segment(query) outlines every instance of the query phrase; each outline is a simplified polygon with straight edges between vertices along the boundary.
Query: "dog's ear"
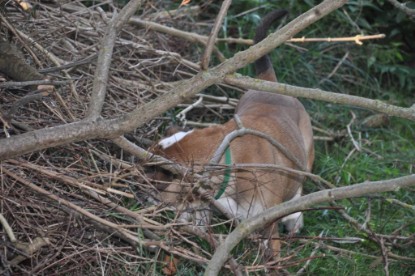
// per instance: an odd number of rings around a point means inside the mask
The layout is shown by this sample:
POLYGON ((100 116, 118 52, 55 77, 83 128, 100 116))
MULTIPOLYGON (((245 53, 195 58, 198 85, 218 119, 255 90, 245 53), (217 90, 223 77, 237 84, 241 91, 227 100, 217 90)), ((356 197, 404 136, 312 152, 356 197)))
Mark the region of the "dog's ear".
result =
POLYGON ((179 126, 175 125, 172 125, 168 127, 165 131, 165 135, 163 136, 168 137, 169 137, 177 133, 177 132, 184 131, 185 131, 185 129, 179 126))

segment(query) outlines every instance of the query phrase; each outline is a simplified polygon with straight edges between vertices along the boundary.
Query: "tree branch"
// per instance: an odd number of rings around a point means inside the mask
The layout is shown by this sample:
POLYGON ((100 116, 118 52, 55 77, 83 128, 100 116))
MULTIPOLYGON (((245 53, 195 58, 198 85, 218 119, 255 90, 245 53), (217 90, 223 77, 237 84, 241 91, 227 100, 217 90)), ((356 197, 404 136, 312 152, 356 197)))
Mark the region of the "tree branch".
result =
MULTIPOLYGON (((192 96, 211 85, 219 83, 229 74, 253 62, 290 38, 300 31, 329 13, 345 4, 348 0, 325 0, 320 4, 292 21, 259 43, 244 51, 238 53, 233 57, 213 68, 199 73, 191 79, 181 81, 168 92, 153 101, 138 107, 133 111, 125 115, 113 119, 105 120, 102 119, 90 122, 84 121, 37 130, 20 135, 13 136, 13 139, 4 139, 0 140, 0 160, 2 160, 38 150, 66 144, 73 142, 97 138, 114 138, 139 127, 155 117, 182 102, 187 98, 192 96)), ((95 111, 89 114, 95 114, 95 111)))
POLYGON ((412 21, 415 21, 415 10, 413 9, 408 8, 405 3, 400 3, 399 1, 395 0, 388 0, 394 7, 398 9, 402 12, 406 14, 412 21))
POLYGON ((244 238, 251 233, 264 227, 268 224, 284 216, 310 207, 313 205, 342 199, 362 196, 368 194, 395 191, 401 188, 415 186, 415 174, 411 175, 389 180, 362 183, 344 187, 325 190, 306 195, 294 200, 289 201, 268 209, 260 214, 244 221, 232 232, 218 248, 208 265, 204 275, 218 275, 219 271, 230 255, 231 250, 244 238))
POLYGON ((118 15, 114 12, 113 18, 110 22, 105 35, 102 41, 98 57, 97 66, 94 77, 93 84, 93 88, 90 101, 89 102, 89 108, 87 116, 88 119, 95 120, 100 116, 105 99, 109 72, 113 50, 117 36, 117 34, 128 20, 138 8, 141 4, 142 0, 131 0, 121 11, 118 15))
POLYGON ((49 85, 47 84, 54 85, 63 85, 69 83, 69 81, 68 80, 58 81, 46 79, 42 79, 44 80, 36 80, 26 81, 16 82, 10 81, 2 83, 0 83, 0 88, 8 88, 21 87, 35 85, 49 85))
POLYGON ((159 32, 168 34, 176 37, 185 39, 186 40, 191 42, 198 43, 206 44, 208 39, 206 36, 188 32, 180 30, 153 22, 139 19, 139 18, 134 17, 129 20, 130 25, 131 24, 132 24, 148 29, 159 32))
POLYGON ((307 98, 335 103, 355 106, 387 114, 393 116, 400 117, 414 121, 415 121, 415 108, 407 108, 391 105, 378 100, 374 100, 356 96, 324 91, 320 89, 305 88, 279 83, 255 79, 237 74, 225 77, 225 83, 248 89, 252 89, 271 92, 290 96, 307 98))
POLYGON ((220 73, 228 74, 229 72, 233 72, 238 69, 242 68, 248 64, 252 63, 282 44, 287 40, 295 36, 299 32, 326 15, 347 3, 347 0, 338 0, 328 1, 326 0, 296 18, 280 29, 268 36, 267 38, 246 50, 235 54, 234 57, 219 65, 211 70, 216 70, 220 73))
POLYGON ((204 70, 208 69, 210 57, 212 52, 220 29, 224 18, 225 17, 229 7, 231 5, 232 1, 233 0, 224 0, 221 7, 220 11, 215 21, 214 26, 209 36, 205 50, 201 60, 201 66, 202 70, 204 70))

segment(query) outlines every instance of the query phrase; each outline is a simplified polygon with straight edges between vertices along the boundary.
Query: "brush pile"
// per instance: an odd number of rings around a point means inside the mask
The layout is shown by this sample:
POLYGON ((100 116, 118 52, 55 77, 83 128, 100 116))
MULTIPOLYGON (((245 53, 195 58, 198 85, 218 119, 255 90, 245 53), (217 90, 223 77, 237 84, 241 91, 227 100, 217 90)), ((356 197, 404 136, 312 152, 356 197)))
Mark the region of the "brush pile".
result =
MULTIPOLYGON (((166 207, 145 202, 152 187, 143 173, 146 160, 140 160, 105 139, 81 142, 43 150, 1 163, 0 210, 4 222, 1 229, 0 275, 32 274, 75 274, 80 275, 101 273, 111 275, 118 273, 138 275, 162 271, 165 256, 180 256, 200 264, 205 263, 209 255, 175 225, 174 213, 166 207), (200 248, 198 253, 193 252, 192 247, 200 248)), ((5 39, 2 44, 12 48, 12 55, 3 52, 2 57, 18 56, 19 62, 30 66, 52 81, 55 87, 54 91, 39 91, 37 85, 23 86, 18 82, 30 80, 17 75, 27 75, 26 68, 16 68, 17 76, 13 79, 5 74, 1 75, 0 101, 1 107, 1 126, 0 137, 4 138, 34 130, 82 120, 86 115, 100 44, 114 11, 119 9, 105 2, 87 7, 79 1, 40 1, 31 10, 25 11, 14 1, 2 2, 0 34, 5 39), (5 86, 12 81, 14 86, 5 86)), ((201 10, 199 6, 166 11, 161 0, 146 5, 123 28, 117 39, 112 57, 106 100, 102 114, 104 118, 120 116, 165 93, 168 83, 191 77, 198 69, 197 61, 202 48, 187 40, 168 34, 149 30, 145 24, 153 22, 179 30, 196 32, 200 34, 207 33, 213 21, 203 25, 193 23, 201 10)), ((211 97, 203 100, 203 105, 187 114, 187 120, 194 118, 220 121, 226 113, 232 114, 236 100, 221 101, 222 97, 211 97)), ((157 118, 126 136, 132 141, 146 148, 159 139, 159 132, 177 118, 173 112, 157 118)), ((173 268, 167 267, 165 273, 173 273, 173 268)), ((188 106, 182 105, 179 110, 188 106)))
MULTIPOLYGON (((209 232, 204 232, 177 221, 177 213, 170 207, 154 201, 151 196, 156 190, 146 175, 146 167, 155 164, 146 150, 159 140, 166 127, 174 123, 195 127, 202 127, 226 121, 232 115, 240 92, 225 86, 215 86, 158 117, 153 118, 144 125, 121 138, 86 139, 60 146, 40 150, 0 162, 0 275, 158 275, 196 275, 202 271, 214 252, 218 242, 231 232, 234 225, 221 215, 215 215, 209 232), (142 148, 131 148, 131 142, 142 148)), ((0 139, 11 139, 15 136, 41 129, 78 122, 87 118, 93 90, 101 80, 95 76, 98 70, 98 53, 102 48, 112 17, 122 9, 111 1, 38 1, 34 7, 23 1, 0 1, 0 139)), ((120 118, 167 93, 174 83, 190 78, 200 71, 198 63, 216 16, 209 8, 216 1, 205 1, 203 5, 178 7, 178 2, 161 1, 146 1, 122 28, 116 39, 107 82, 105 101, 101 115, 103 119, 120 118)), ((231 273, 241 270, 260 274, 270 268, 283 270, 295 266, 299 273, 304 272, 310 260, 323 256, 317 252, 321 248, 340 254, 353 255, 354 251, 328 247, 317 237, 294 238, 286 235, 281 238, 286 245, 281 262, 264 262, 262 244, 258 237, 252 235, 237 250, 238 258, 227 263, 226 270, 231 273), (310 254, 301 254, 308 247, 310 254)), ((413 244, 413 236, 399 236, 398 232, 379 238, 379 244, 413 244)), ((380 254, 365 256, 376 261, 389 254, 384 245, 380 254)), ((338 242, 354 244, 364 239, 346 238, 338 242)), ((249 44, 248 40, 239 39, 231 42, 249 44)), ((224 60, 218 50, 214 60, 224 60)))

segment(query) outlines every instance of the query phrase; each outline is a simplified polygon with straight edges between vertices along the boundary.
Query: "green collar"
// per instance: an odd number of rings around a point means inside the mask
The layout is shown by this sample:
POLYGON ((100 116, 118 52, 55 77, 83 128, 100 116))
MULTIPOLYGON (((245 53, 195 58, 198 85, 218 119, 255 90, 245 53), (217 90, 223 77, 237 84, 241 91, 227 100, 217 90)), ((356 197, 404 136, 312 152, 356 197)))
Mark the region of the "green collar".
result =
POLYGON ((225 163, 226 167, 224 173, 224 177, 223 181, 220 185, 220 188, 216 195, 215 194, 214 199, 218 199, 222 196, 226 189, 229 183, 231 172, 231 168, 228 166, 230 166, 232 161, 231 156, 231 154, 229 146, 228 146, 225 151, 225 163))

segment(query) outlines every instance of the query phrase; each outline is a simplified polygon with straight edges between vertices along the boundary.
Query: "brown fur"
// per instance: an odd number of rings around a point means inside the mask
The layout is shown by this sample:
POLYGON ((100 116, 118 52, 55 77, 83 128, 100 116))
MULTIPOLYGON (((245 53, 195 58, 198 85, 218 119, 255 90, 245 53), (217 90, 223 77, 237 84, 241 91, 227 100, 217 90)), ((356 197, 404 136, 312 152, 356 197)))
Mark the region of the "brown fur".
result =
MULTIPOLYGON (((310 172, 314 159, 313 135, 309 117, 302 104, 296 98, 259 91, 249 90, 240 100, 235 112, 240 118, 244 127, 265 133, 286 147, 310 172)), ((291 199, 302 185, 304 178, 294 174, 281 171, 258 169, 233 171, 233 177, 222 198, 223 199, 235 202, 241 212, 247 217, 255 215, 259 212, 291 199)), ((195 130, 178 142, 167 148, 157 150, 157 152, 172 160, 200 171, 209 160, 222 142, 225 136, 237 128, 235 121, 233 119, 224 124, 203 129, 195 130)), ((234 164, 248 163, 275 164, 291 168, 298 169, 295 164, 265 139, 252 135, 244 135, 233 140, 230 145, 232 160, 234 164)), ((184 195, 188 195, 190 191, 180 180, 177 180, 161 192, 160 197, 164 202, 177 204, 185 199, 184 195)), ((258 72, 258 77, 263 80, 276 81, 275 71, 271 67, 262 72, 258 72)), ((212 177, 214 183, 212 188, 216 192, 224 176, 212 177)), ((273 254, 277 254, 280 249, 280 244, 278 240, 273 240, 272 245, 273 254)), ((274 237, 278 237, 278 227, 269 227, 267 235, 273 233, 274 237)), ((224 164, 224 156, 220 163, 224 164)))

